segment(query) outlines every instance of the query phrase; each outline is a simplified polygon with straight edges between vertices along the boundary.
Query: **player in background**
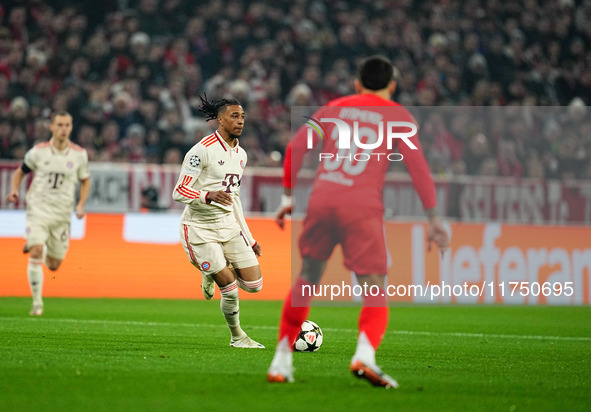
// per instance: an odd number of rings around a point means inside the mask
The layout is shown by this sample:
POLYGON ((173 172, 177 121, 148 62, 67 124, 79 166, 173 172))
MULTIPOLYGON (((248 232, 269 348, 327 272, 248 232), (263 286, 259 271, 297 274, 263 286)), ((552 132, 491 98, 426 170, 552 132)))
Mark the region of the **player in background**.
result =
MULTIPOLYGON (((302 264, 301 271, 283 305, 276 351, 267 376, 270 382, 293 382, 292 347, 302 323, 307 319, 311 297, 302 292, 304 285, 318 284, 335 245, 341 243, 346 267, 355 273, 359 284, 379 287, 378 296, 365 295, 359 318, 359 331, 357 348, 349 366, 355 376, 366 379, 374 385, 388 388, 398 386, 396 381, 381 371, 376 363, 375 354, 387 327, 389 312, 384 291, 387 269, 387 254, 383 229, 383 186, 389 162, 370 155, 370 160, 362 164, 358 162, 355 173, 346 173, 352 166, 351 161, 336 158, 324 159, 318 168, 299 242, 302 264)), ((314 114, 312 118, 319 119, 330 110, 326 117, 335 117, 333 107, 387 106, 401 117, 395 120, 415 121, 401 105, 390 100, 395 88, 394 68, 389 60, 382 56, 371 56, 361 63, 355 86, 356 94, 333 100, 314 114)), ((405 144, 400 143, 389 151, 401 153, 429 220, 428 233, 429 251, 432 242, 436 242, 442 254, 447 248, 450 240, 436 212, 435 186, 416 134, 410 140, 418 149, 413 151, 405 144)), ((276 221, 283 229, 285 216, 291 212, 292 169, 295 176, 301 167, 307 144, 307 128, 302 126, 287 147, 284 165, 284 193, 281 206, 276 216, 276 221)), ((329 138, 331 132, 327 131, 328 136, 322 142, 322 153, 343 154, 336 146, 336 140, 329 138)), ((381 150, 387 151, 385 138, 381 150)))
POLYGON ((76 216, 80 219, 85 216, 84 207, 90 191, 90 176, 88 168, 88 156, 86 150, 70 141, 70 136, 73 127, 71 114, 64 112, 57 112, 52 116, 49 128, 52 133, 50 140, 36 145, 26 153, 21 167, 13 174, 11 191, 7 198, 8 202, 15 202, 19 199, 18 189, 26 174, 34 170, 34 177, 26 195, 26 243, 23 251, 29 254, 27 273, 33 300, 30 315, 39 316, 43 313, 42 287, 44 278, 42 265, 44 264, 52 271, 56 271, 64 258, 69 244, 71 218, 74 206, 78 181, 80 181, 80 189, 79 200, 75 207, 76 216))
POLYGON ((253 238, 244 218, 239 193, 240 182, 247 160, 246 152, 239 145, 238 139, 244 126, 245 112, 237 99, 221 99, 208 101, 205 96, 200 110, 206 114, 208 120, 217 120, 219 126, 216 132, 204 138, 188 151, 183 161, 179 178, 173 192, 173 200, 186 204, 181 220, 180 229, 181 241, 190 261, 202 274, 202 292, 207 300, 213 298, 216 283, 221 291, 220 307, 231 333, 230 346, 242 348, 265 348, 261 344, 251 339, 241 328, 239 318, 239 287, 248 292, 255 293, 262 289, 263 281, 257 258, 261 256, 261 247, 253 238))

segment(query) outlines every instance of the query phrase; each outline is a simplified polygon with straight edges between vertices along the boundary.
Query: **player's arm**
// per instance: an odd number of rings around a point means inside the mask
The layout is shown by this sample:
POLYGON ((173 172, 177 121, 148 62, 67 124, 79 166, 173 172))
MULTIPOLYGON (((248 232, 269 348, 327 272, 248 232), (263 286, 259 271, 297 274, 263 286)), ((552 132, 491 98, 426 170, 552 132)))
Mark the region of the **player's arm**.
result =
POLYGON ((261 247, 259 243, 255 240, 251 233, 244 217, 242 204, 239 195, 236 195, 232 204, 233 206, 233 213, 241 229, 241 231, 245 239, 253 249, 257 257, 261 257, 261 247))
MULTIPOLYGON (((11 190, 7 197, 7 200, 9 203, 18 201, 19 197, 18 189, 27 173, 22 169, 27 166, 23 164, 23 165, 17 169, 15 171, 12 179, 11 190)), ((31 170, 27 168, 29 172, 31 170)))
POLYGON ((398 145, 399 152, 403 155, 403 160, 411 177, 414 187, 417 192, 425 210, 429 223, 427 232, 428 248, 430 252, 432 241, 437 244, 442 254, 446 251, 449 245, 449 236, 442 224, 441 220, 437 214, 436 207, 436 196, 435 185, 431 173, 420 144, 417 133, 409 139, 418 148, 414 150, 401 141, 398 145))
MULTIPOLYGON (((307 127, 302 126, 297 132, 286 148, 283 165, 283 177, 282 182, 284 190, 281 199, 281 204, 275 215, 275 221, 282 230, 285 225, 285 216, 291 214, 293 210, 291 194, 293 183, 298 173, 302 166, 304 157, 307 152, 307 127)), ((313 147, 320 141, 317 135, 313 135, 313 147)), ((318 110, 313 117, 318 118, 323 117, 318 110)))
POLYGON ((211 203, 210 192, 201 190, 195 190, 194 187, 197 183, 198 179, 204 168, 207 161, 207 155, 205 147, 197 146, 187 153, 181 167, 181 172, 172 194, 173 200, 186 204, 200 204, 211 203))
POLYGON ((290 142, 287 147, 285 153, 283 165, 283 189, 284 191, 281 197, 281 204, 275 215, 275 221, 280 228, 284 230, 285 224, 285 216, 291 214, 293 209, 291 196, 292 190, 292 181, 291 174, 292 170, 291 159, 291 155, 292 151, 290 142))
POLYGON ((285 224, 285 219, 286 215, 290 215, 293 211, 292 200, 291 196, 292 190, 290 187, 284 187, 284 192, 281 197, 281 203, 279 208, 276 213, 275 217, 275 221, 280 228, 284 230, 285 224))
POLYGON ((431 243, 435 242, 439 248, 442 256, 449 246, 449 235, 445 229, 439 217, 436 212, 436 208, 426 209, 426 213, 429 220, 429 224, 427 232, 428 247, 428 251, 431 251, 431 243))
POLYGON ((80 187, 79 200, 76 207, 76 215, 78 219, 82 219, 86 215, 85 206, 87 200, 89 195, 91 186, 90 181, 90 177, 88 177, 80 181, 80 187))
POLYGON ((7 200, 9 203, 18 201, 19 197, 18 190, 25 176, 32 171, 35 167, 35 162, 34 149, 30 149, 25 155, 25 157, 20 167, 15 172, 12 179, 11 186, 11 190, 7 197, 7 200))
POLYGON ((90 174, 88 166, 88 155, 86 151, 83 151, 84 158, 80 167, 78 171, 78 177, 80 181, 80 185, 79 200, 76 207, 76 215, 78 219, 82 219, 86 214, 84 208, 90 192, 90 174))

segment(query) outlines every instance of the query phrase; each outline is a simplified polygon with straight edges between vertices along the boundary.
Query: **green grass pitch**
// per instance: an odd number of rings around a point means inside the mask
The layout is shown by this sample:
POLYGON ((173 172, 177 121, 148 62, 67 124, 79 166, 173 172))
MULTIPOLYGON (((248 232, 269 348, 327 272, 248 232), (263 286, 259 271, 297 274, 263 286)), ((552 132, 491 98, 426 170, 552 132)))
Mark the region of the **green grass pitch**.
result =
POLYGON ((350 410, 457 411, 582 411, 591 409, 591 307, 405 306, 391 307, 389 329, 378 352, 378 363, 401 384, 398 390, 375 388, 351 375, 347 368, 355 346, 358 308, 313 307, 309 318, 319 324, 324 333, 324 345, 317 353, 294 353, 295 382, 291 384, 270 384, 266 382, 266 371, 273 355, 281 302, 244 301, 241 305, 242 326, 249 335, 267 346, 266 350, 230 349, 228 332, 219 309, 219 301, 80 299, 46 298, 46 314, 40 318, 28 317, 29 298, 0 298, 0 411, 177 411, 181 410, 238 411, 346 411, 350 410))

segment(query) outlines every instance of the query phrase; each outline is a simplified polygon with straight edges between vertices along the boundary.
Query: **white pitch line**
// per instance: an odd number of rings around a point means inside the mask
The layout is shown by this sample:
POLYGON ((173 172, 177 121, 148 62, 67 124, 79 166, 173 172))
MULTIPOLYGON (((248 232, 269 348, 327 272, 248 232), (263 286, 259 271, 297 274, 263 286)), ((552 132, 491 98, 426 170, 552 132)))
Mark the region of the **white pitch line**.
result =
MULTIPOLYGON (((221 324, 191 323, 149 322, 144 321, 118 320, 110 320, 54 318, 14 317, 0 317, 0 321, 28 321, 46 323, 97 324, 116 325, 120 325, 166 327, 180 327, 197 328, 201 327, 212 328, 218 328, 221 324)), ((481 333, 453 332, 410 331, 406 330, 389 330, 385 334, 394 335, 410 335, 442 337, 440 336, 471 338, 510 339, 545 340, 580 341, 587 342, 591 341, 591 337, 562 336, 542 335, 491 334, 481 333)), ((357 329, 337 328, 323 328, 324 331, 338 333, 358 333, 357 329)), ((276 330, 277 326, 270 326, 252 325, 248 327, 252 329, 271 330, 276 330)))

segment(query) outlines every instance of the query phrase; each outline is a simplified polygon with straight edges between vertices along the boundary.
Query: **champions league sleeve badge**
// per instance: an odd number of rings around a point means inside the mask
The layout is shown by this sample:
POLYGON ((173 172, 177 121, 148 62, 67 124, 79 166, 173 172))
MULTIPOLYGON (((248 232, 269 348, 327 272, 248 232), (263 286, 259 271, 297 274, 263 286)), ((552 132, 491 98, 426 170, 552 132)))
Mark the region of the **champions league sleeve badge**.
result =
POLYGON ((189 161, 189 165, 192 167, 196 167, 200 165, 201 161, 201 160, 198 155, 194 155, 190 157, 189 161))

